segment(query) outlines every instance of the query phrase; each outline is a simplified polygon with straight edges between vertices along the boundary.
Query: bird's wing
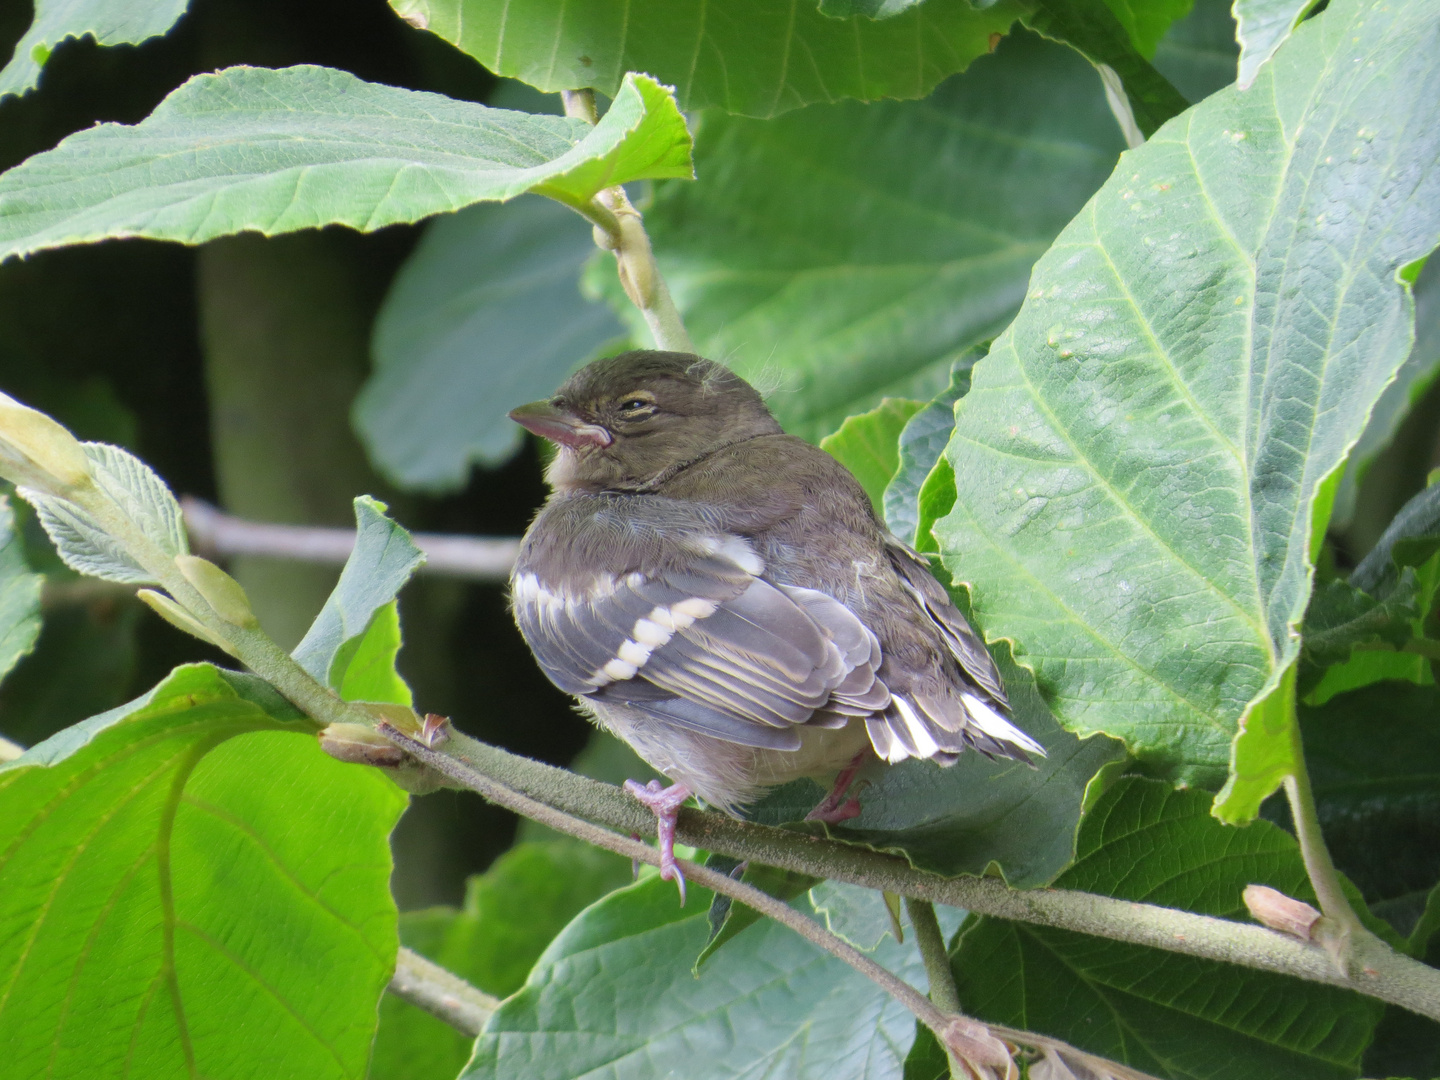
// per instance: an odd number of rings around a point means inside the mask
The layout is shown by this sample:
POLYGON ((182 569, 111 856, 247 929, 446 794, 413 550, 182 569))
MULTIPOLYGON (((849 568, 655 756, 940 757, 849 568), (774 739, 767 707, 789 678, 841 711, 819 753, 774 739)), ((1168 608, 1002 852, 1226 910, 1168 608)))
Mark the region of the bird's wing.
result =
POLYGON ((881 658, 877 639, 846 606, 822 593, 767 582, 762 559, 742 536, 692 529, 650 528, 646 534, 646 569, 624 570, 624 545, 588 543, 583 536, 571 536, 566 542, 621 565, 620 572, 597 571, 578 585, 574 573, 567 587, 546 579, 540 562, 522 559, 511 586, 516 620, 547 675, 564 690, 603 702, 622 702, 692 730, 740 744, 797 748, 795 726, 814 721, 829 725, 845 715, 862 715, 889 703, 888 689, 874 677, 881 658))
POLYGON ((1001 678, 985 645, 955 606, 944 588, 926 566, 922 556, 896 539, 890 538, 887 544, 887 552, 903 584, 941 632, 952 654, 964 673, 996 703, 1008 710, 1008 701, 1001 678))

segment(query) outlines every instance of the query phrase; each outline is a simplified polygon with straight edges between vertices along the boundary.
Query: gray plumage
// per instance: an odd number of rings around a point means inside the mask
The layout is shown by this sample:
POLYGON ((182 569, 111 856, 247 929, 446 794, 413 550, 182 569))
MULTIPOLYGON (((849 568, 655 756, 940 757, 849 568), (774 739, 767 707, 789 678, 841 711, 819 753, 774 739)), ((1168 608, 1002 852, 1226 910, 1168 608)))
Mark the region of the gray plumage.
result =
POLYGON ((545 673, 603 726, 628 741, 652 766, 712 804, 732 811, 770 785, 796 777, 837 771, 867 745, 890 763, 916 756, 949 765, 965 750, 1025 761, 1042 748, 1010 722, 1004 687, 984 646, 918 555, 888 533, 850 473, 826 453, 782 432, 753 388, 719 365, 683 353, 635 352, 591 364, 569 380, 550 401, 515 410, 515 419, 560 446, 548 474, 554 492, 526 534, 511 583, 514 617, 545 673))

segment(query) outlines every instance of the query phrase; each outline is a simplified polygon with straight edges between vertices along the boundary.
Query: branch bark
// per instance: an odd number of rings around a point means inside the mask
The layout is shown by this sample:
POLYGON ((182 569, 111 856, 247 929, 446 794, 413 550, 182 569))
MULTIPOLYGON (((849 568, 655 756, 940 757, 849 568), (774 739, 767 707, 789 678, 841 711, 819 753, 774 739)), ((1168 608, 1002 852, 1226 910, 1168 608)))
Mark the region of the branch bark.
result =
POLYGON ((478 1036, 484 1025, 499 1006, 499 999, 484 993, 463 979, 415 952, 402 946, 397 955, 396 970, 387 988, 389 992, 429 1013, 471 1038, 478 1036))
MULTIPOLYGON (((1156 1080, 1119 1064, 1090 1055, 1056 1039, 1003 1027, 992 1026, 960 1014, 953 979, 948 983, 957 1008, 943 1008, 841 938, 787 904, 750 885, 691 861, 680 859, 680 866, 687 879, 718 894, 724 895, 789 928, 870 979, 907 1008, 952 1054, 965 1060, 965 1051, 989 1043, 1004 1057, 1007 1073, 1014 1070, 1002 1041, 1056 1050, 1078 1060, 1100 1066, 1124 1080, 1156 1080)), ((376 729, 420 762, 493 801, 553 829, 657 868, 661 862, 658 850, 638 840, 613 833, 514 790, 463 761, 381 722, 376 729)), ((932 907, 924 905, 929 912, 935 940, 944 946, 932 907)), ((447 726, 443 730, 445 744, 463 738, 447 726)), ((999 1065, 999 1061, 981 1059, 980 1064, 999 1065)))
MULTIPOLYGON (((736 820, 719 813, 686 808, 680 812, 677 837, 682 843, 736 858, 969 910, 981 915, 1070 930, 1343 987, 1440 1021, 1440 971, 1396 952, 1377 939, 1356 941, 1351 972, 1340 972, 1325 949, 1259 926, 1072 890, 1054 889, 1014 890, 995 878, 963 877, 947 878, 911 867, 905 859, 805 833, 736 820)), ((505 752, 456 732, 436 756, 468 766, 473 772, 554 809, 625 833, 647 834, 654 828, 653 816, 618 788, 505 752)))

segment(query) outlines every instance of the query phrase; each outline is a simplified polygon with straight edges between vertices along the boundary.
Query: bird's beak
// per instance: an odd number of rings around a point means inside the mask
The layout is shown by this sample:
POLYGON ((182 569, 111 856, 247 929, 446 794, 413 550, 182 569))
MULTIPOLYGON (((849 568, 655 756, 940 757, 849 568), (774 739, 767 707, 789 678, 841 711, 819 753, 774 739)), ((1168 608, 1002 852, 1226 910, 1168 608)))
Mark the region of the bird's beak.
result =
POLYGON ((574 449, 590 446, 605 447, 613 443, 613 435, 604 427, 584 422, 571 414, 555 407, 546 401, 537 401, 519 407, 509 412, 510 418, 531 432, 555 443, 574 449))

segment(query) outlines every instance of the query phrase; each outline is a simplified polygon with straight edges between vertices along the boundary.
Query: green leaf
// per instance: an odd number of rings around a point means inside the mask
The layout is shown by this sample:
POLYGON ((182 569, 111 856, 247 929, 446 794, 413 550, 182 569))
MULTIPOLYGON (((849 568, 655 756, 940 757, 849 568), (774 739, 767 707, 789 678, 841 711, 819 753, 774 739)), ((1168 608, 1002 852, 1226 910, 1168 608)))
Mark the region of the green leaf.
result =
MULTIPOLYGON (((630 863, 607 852, 568 839, 541 843, 522 843, 504 854, 484 873, 469 879, 462 909, 438 908, 400 915, 401 942, 490 994, 502 997, 519 990, 534 963, 557 934, 588 905, 631 880, 630 863)), ((454 1080, 469 1057, 472 1041, 417 1008, 388 995, 383 1001, 370 1080, 454 1080)))
POLYGON ((1392 444, 1415 405, 1429 392, 1440 372, 1440 259, 1428 260, 1414 284, 1415 322, 1415 339, 1408 356, 1392 383, 1383 391, 1359 440, 1352 450, 1337 499, 1333 525, 1339 527, 1349 524, 1355 514, 1357 497, 1371 465, 1392 444))
POLYGON ((223 235, 252 230, 271 235, 335 223, 367 231, 533 190, 578 205, 606 186, 644 178, 691 176, 689 134, 669 92, 643 75, 627 76, 606 116, 593 128, 579 120, 498 110, 437 95, 372 84, 328 67, 299 66, 278 70, 238 67, 189 79, 138 125, 103 124, 80 132, 0 176, 0 258, 76 243, 137 236, 195 244, 223 235))
POLYGON ((391 973, 396 942, 388 837, 406 798, 378 772, 347 767, 326 757, 309 735, 314 728, 260 680, 202 665, 184 666, 139 700, 68 729, 0 769, 0 1034, 9 1075, 271 1078, 280 1075, 360 1079, 365 1073, 378 999, 391 973))
MULTIPOLYGON (((727 857, 711 854, 705 862, 707 867, 726 874, 771 896, 789 902, 804 894, 820 880, 813 876, 760 864, 741 863, 727 857)), ((758 912, 744 904, 734 904, 728 896, 713 893, 707 917, 710 930, 709 937, 694 962, 693 969, 698 978, 706 964, 717 951, 736 938, 743 931, 763 918, 758 912)))
MULTIPOLYGON (((977 349, 956 360, 951 368, 950 385, 914 415, 905 425, 898 439, 898 462, 883 496, 884 518, 891 531, 911 545, 922 545, 929 541, 927 550, 933 550, 933 538, 920 532, 920 494, 927 480, 941 458, 954 426, 954 403, 969 390, 971 369, 981 352, 977 349)), ((947 503, 942 512, 948 512, 951 507, 947 503)))
POLYGON ((393 600, 376 609, 366 630, 359 636, 348 639, 336 652, 330 668, 331 682, 343 700, 413 705, 412 692, 396 671, 396 660, 402 641, 397 602, 393 600))
MULTIPOLYGON (((548 948, 522 990, 503 1004, 477 1042, 475 1056, 464 1076, 469 1080, 611 1075, 636 1080, 682 1075, 691 1080, 767 1075, 796 1080, 878 1080, 897 1076, 915 1032, 914 1018, 873 983, 780 925, 766 921, 754 925, 714 956, 695 978, 690 963, 706 941, 708 893, 693 887, 688 907, 679 908, 673 885, 654 877, 612 894, 585 910, 548 948)), ((914 985, 924 979, 923 969, 914 947, 885 942, 874 953, 876 961, 914 985)))
MULTIPOLYGON (((1350 583, 1355 587, 1381 596, 1395 588, 1406 567, 1420 567, 1429 561, 1440 549, 1440 483, 1435 483, 1413 496, 1399 511, 1371 550, 1351 574, 1350 583)), ((1430 597, 1425 597, 1427 611, 1430 597)))
POLYGON ((924 402, 886 397, 878 406, 868 412, 847 418, 838 430, 820 441, 820 447, 841 462, 860 484, 870 498, 877 514, 883 514, 882 500, 887 487, 895 475, 899 465, 899 437, 907 422, 924 406, 924 402))
POLYGON ((1195 0, 1143 0, 1137 3, 1132 0, 1104 0, 1106 6, 1126 32, 1135 49, 1147 59, 1153 59, 1159 43, 1173 24, 1190 13, 1195 0))
MULTIPOLYGON (((170 556, 188 554, 188 538, 179 504, 161 478, 147 464, 124 449, 101 443, 84 443, 84 448, 96 485, 115 502, 143 534, 170 556)), ((61 497, 22 487, 16 491, 34 507, 39 520, 65 565, 81 574, 127 584, 155 584, 154 576, 140 565, 122 543, 81 507, 61 497)))
POLYGON ((595 250, 590 229, 580 217, 546 199, 522 198, 504 206, 482 205, 434 221, 397 277, 378 316, 373 341, 376 370, 356 401, 355 424, 378 468, 405 490, 448 491, 462 487, 472 464, 496 465, 511 455, 524 432, 506 416, 514 406, 549 395, 575 365, 623 332, 607 306, 582 298, 577 285, 582 267, 595 250))
POLYGON ((1006 33, 1023 8, 1018 2, 1002 0, 979 11, 964 0, 929 0, 882 22, 859 16, 843 19, 826 17, 812 0, 781 5, 764 0, 731 0, 720 13, 692 0, 592 0, 576 7, 561 0, 540 0, 497 6, 487 0, 390 0, 401 17, 444 38, 497 74, 514 77, 549 92, 586 87, 614 96, 626 71, 646 71, 675 88, 681 107, 690 111, 714 105, 731 112, 765 119, 814 102, 834 102, 844 98, 919 98, 990 49, 992 35, 1006 33))
POLYGON ((828 829, 836 838, 904 855, 914 866, 950 876, 998 870, 1015 887, 1034 887, 1050 883, 1074 858, 1076 830, 1090 782, 1106 765, 1126 758, 1122 745, 1103 736, 1081 739, 1061 729, 1039 695, 1029 672, 1015 664, 1004 643, 991 650, 1006 687, 1016 724, 1044 746, 1048 756, 1031 767, 1015 761, 994 762, 978 754, 966 754, 950 767, 914 760, 891 766, 876 766, 864 776, 871 781, 861 793, 861 815, 828 829))
MULTIPOLYGON (((391 663, 399 646, 398 615, 392 640, 383 623, 366 644, 379 612, 386 607, 425 559, 406 531, 384 514, 385 506, 366 495, 354 499, 357 526, 355 546, 331 595, 292 655, 309 673, 339 691, 363 646, 369 661, 394 646, 388 654, 391 663)), ((369 667, 368 674, 356 669, 356 686, 399 692, 386 676, 369 667)))
POLYGON ((1235 0, 1234 9, 1237 25, 1237 38, 1241 46, 1238 70, 1238 84, 1243 89, 1250 87, 1263 64, 1272 57, 1302 19, 1316 4, 1318 0, 1235 0))
POLYGON ((1050 38, 1070 45, 1095 64, 1107 66, 1119 79, 1139 133, 1148 138, 1167 120, 1185 110, 1189 103, 1146 58, 1173 17, 1184 12, 1181 4, 1144 4, 1140 10, 1147 14, 1139 21, 1127 4, 1116 2, 1114 11, 1107 0, 1037 0, 1035 10, 1025 16, 1026 25, 1050 38), (1117 12, 1124 12, 1126 22, 1117 17, 1117 12))
POLYGON ((1414 635, 1414 624, 1420 616, 1418 580, 1413 568, 1406 567, 1402 577, 1379 599, 1341 581, 1328 582, 1314 589, 1301 629, 1303 659, 1310 664, 1326 667, 1349 660, 1355 647, 1363 644, 1384 643, 1400 648, 1414 635))
POLYGON ((887 936, 894 940, 897 926, 882 891, 842 882, 824 881, 809 889, 811 904, 831 932, 862 951, 873 952, 887 936))
MULTIPOLYGON (((1062 930, 982 918, 965 930, 952 959, 964 1011, 985 1020, 1019 1026, 1063 1039, 1080 1048, 1173 1080, 1275 1080, 1314 1080, 1357 1076, 1360 1058, 1381 1012, 1379 1003, 1342 990, 1062 930)), ((1240 894, 1247 883, 1261 883, 1306 900, 1313 900, 1294 839, 1264 821, 1241 830, 1223 826, 1209 815, 1209 799, 1203 792, 1170 790, 1168 785, 1134 778, 1122 780, 1105 793, 1081 825, 1077 863, 1054 883, 1059 886, 1229 918, 1246 918, 1240 894)))
POLYGON ((1190 14, 1174 23, 1156 47, 1153 61, 1156 68, 1191 102, 1197 102, 1235 81, 1238 47, 1235 36, 1235 23, 1231 13, 1232 0, 1196 0, 1190 14))
POLYGON ((9 95, 24 95, 38 84, 42 68, 56 47, 67 39, 91 37, 100 45, 134 44, 165 33, 185 12, 189 0, 36 0, 34 18, 28 30, 16 45, 13 56, 0 73, 0 100, 9 95))
MULTIPOLYGON (((1191 784, 1216 784, 1224 774, 1241 715, 1290 676, 1310 587, 1310 540, 1323 520, 1311 503, 1363 427, 1371 405, 1410 347, 1410 304, 1395 272, 1440 240, 1440 176, 1418 167, 1440 144, 1429 107, 1440 91, 1440 9, 1339 0, 1288 41, 1251 91, 1224 90, 1196 106, 1133 152, 1036 267, 1026 302, 1015 322, 974 370, 972 391, 959 401, 949 455, 958 492, 953 512, 936 527, 949 572, 970 585, 975 611, 988 637, 1012 639, 1066 728, 1117 734, 1160 775, 1191 784)), ((1247 775, 1227 816, 1243 819, 1268 792, 1276 757, 1262 747, 1285 734, 1282 708, 1272 736, 1256 736, 1237 749, 1236 771, 1247 775), (1264 764, 1240 758, 1259 746, 1264 764)))
POLYGON ((25 556, 23 541, 15 527, 15 518, 7 497, 0 495, 0 679, 8 675, 17 662, 33 650, 41 629, 40 602, 44 576, 30 572, 25 556))
MULTIPOLYGON (((767 400, 786 430, 815 441, 888 395, 928 400, 946 387, 952 362, 1005 327, 1022 299, 1032 263, 1111 170, 1123 144, 1093 70, 1069 50, 1019 30, 922 103, 818 106, 766 123, 713 115, 706 117, 696 155, 700 183, 660 185, 646 221, 663 272, 700 353, 724 361, 770 393, 767 400)), ((613 268, 597 265, 591 281, 605 290, 641 341, 648 339, 637 314, 620 293, 613 268)))

